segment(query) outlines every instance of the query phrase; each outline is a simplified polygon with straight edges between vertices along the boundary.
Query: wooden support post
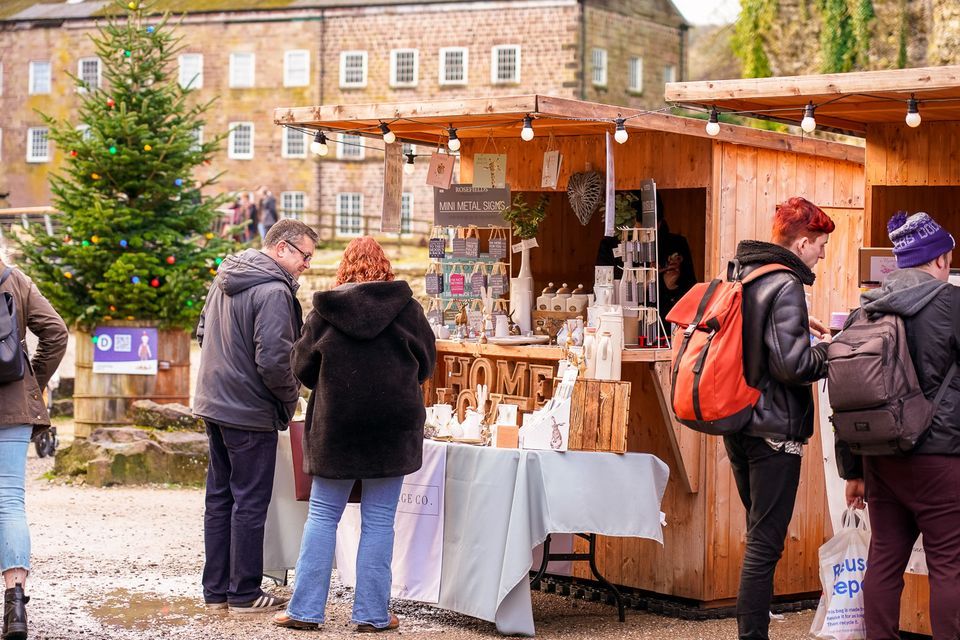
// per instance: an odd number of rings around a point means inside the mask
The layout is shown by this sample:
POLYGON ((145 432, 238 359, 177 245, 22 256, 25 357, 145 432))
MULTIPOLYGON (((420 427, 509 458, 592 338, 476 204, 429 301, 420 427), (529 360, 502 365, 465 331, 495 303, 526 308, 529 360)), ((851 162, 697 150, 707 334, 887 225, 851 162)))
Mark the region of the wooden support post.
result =
POLYGON ((703 449, 704 434, 698 433, 680 424, 677 420, 672 409, 671 402, 672 380, 669 362, 655 362, 651 369, 651 373, 665 423, 669 425, 668 433, 671 446, 679 472, 680 479, 689 493, 697 493, 700 487, 701 475, 701 453, 703 449))

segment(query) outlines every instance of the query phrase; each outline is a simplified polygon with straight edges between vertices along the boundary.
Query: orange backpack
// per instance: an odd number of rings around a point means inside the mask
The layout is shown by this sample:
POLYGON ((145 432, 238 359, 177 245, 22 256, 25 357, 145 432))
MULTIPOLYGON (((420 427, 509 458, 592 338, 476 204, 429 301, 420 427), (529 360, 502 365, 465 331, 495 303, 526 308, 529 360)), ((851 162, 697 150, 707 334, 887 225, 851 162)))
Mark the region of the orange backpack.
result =
POLYGON ((679 421, 694 430, 713 435, 729 435, 737 432, 747 424, 761 392, 750 386, 745 379, 743 353, 742 289, 745 284, 772 272, 790 270, 784 265, 770 264, 759 267, 741 280, 739 263, 734 261, 729 281, 718 278, 708 283, 698 283, 680 299, 667 316, 667 320, 682 329, 682 334, 676 333, 673 340, 672 373, 672 407, 679 421))

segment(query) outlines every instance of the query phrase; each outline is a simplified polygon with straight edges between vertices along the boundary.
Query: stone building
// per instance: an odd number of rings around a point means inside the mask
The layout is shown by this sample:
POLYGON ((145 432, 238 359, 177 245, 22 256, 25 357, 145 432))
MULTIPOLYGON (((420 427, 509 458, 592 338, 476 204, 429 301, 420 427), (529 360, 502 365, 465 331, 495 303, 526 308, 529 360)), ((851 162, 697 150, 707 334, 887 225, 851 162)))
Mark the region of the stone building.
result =
MULTIPOLYGON (((314 223, 325 236, 348 236, 377 228, 382 176, 382 141, 333 139, 327 157, 312 156, 305 135, 273 125, 274 107, 470 98, 538 93, 644 108, 660 108, 664 82, 685 79, 686 23, 669 0, 213 0, 153 0, 153 10, 188 11, 179 26, 184 48, 178 57, 180 81, 197 87, 196 100, 217 100, 200 135, 204 137, 231 132, 207 172, 225 172, 217 188, 234 193, 264 184, 273 190, 284 213, 314 223)), ((48 176, 63 158, 63 152, 47 142, 40 112, 69 120, 77 106, 76 87, 68 72, 92 82, 99 81, 100 67, 88 36, 102 12, 113 6, 110 0, 8 0, 0 5, 0 192, 9 191, 7 207, 49 205, 48 176)), ((432 190, 424 185, 426 158, 420 158, 404 195, 404 228, 415 234, 427 231, 432 215, 432 190)), ((404 149, 419 156, 433 149, 404 149)))

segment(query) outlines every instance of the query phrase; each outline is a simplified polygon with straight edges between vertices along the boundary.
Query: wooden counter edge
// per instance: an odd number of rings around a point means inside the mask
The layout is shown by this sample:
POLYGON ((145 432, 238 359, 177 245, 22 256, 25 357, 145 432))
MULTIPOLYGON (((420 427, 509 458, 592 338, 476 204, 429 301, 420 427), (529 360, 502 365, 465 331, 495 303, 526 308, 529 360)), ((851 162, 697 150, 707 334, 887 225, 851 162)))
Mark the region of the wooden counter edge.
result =
MULTIPOLYGON (((438 339, 436 343, 437 352, 456 353, 477 356, 484 356, 503 357, 536 360, 559 360, 562 352, 560 347, 553 345, 521 345, 513 346, 488 344, 481 344, 473 342, 460 342, 438 339)), ((622 363, 650 362, 669 362, 671 358, 671 351, 664 349, 624 349, 622 353, 622 363)))

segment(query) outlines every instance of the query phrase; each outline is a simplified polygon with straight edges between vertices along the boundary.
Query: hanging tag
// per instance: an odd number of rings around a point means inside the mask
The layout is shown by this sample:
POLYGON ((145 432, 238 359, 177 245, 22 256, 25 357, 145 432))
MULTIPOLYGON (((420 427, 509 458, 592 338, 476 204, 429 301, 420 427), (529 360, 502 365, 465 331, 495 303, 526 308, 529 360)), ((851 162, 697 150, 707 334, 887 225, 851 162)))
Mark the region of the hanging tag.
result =
POLYGON ((537 242, 536 238, 526 239, 521 241, 521 248, 525 248, 529 249, 532 248, 536 248, 539 246, 537 242))
POLYGON ((455 157, 444 153, 432 153, 425 184, 444 189, 449 189, 452 181, 455 157))
POLYGON ((562 156, 558 150, 546 151, 543 158, 541 188, 557 188, 560 166, 562 160, 562 156))
POLYGON ((622 245, 618 245, 617 247, 613 249, 613 256, 617 258, 622 258, 623 256, 623 252, 622 245))
POLYGON ((474 163, 473 186, 487 188, 503 188, 505 183, 507 156, 504 154, 489 154, 479 153, 474 155, 474 163))
POLYGON ((512 246, 512 251, 513 253, 517 253, 521 252, 524 247, 524 245, 522 241, 521 243, 517 243, 513 245, 512 246))

